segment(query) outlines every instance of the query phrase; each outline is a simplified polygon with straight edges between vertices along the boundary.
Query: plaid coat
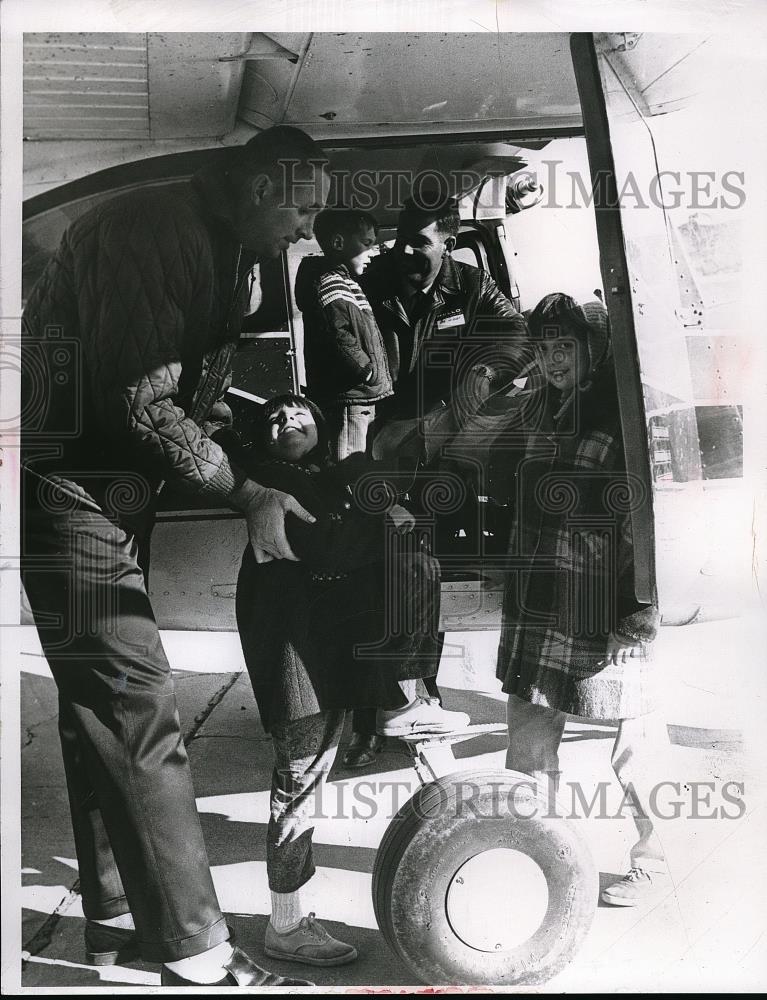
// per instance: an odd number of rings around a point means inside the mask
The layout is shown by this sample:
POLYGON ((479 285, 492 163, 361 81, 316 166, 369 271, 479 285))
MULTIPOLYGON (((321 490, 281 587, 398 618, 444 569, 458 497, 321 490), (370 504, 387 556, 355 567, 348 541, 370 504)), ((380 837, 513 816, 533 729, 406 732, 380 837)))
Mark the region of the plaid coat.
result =
POLYGON ((516 515, 511 535, 497 671, 505 691, 536 704, 587 718, 615 720, 643 715, 654 707, 650 683, 649 645, 657 631, 658 609, 638 603, 634 595, 633 556, 630 512, 633 504, 648 502, 641 485, 630 481, 625 468, 614 373, 610 365, 557 412, 558 395, 547 387, 531 393, 522 410, 523 449, 515 468, 516 515), (641 655, 625 664, 606 664, 607 643, 611 631, 641 642, 641 655))

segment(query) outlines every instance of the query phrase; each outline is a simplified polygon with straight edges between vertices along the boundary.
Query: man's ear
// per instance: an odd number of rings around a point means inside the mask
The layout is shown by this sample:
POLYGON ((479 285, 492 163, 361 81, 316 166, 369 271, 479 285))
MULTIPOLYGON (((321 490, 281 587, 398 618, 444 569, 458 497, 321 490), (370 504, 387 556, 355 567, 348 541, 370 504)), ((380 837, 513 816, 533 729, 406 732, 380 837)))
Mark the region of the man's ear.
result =
POLYGON ((262 173, 255 176, 250 183, 251 200, 254 205, 259 205, 271 189, 273 183, 267 174, 262 173))
POLYGON ((448 253, 452 252, 456 245, 456 237, 451 235, 446 238, 444 242, 446 250, 448 253))
POLYGON ((344 238, 342 234, 339 233, 334 235, 331 243, 331 247, 334 251, 341 252, 344 248, 344 238))

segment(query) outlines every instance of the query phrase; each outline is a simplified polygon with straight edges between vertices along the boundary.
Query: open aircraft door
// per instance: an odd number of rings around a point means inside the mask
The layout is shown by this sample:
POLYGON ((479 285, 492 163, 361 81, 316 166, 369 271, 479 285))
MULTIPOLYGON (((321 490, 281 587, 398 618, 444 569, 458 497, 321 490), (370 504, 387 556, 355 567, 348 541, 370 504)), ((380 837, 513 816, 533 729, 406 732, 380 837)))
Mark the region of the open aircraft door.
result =
POLYGON ((571 48, 583 112, 606 301, 610 315, 630 485, 636 561, 636 595, 649 602, 657 590, 664 624, 675 625, 740 616, 753 593, 751 570, 753 482, 759 468, 760 388, 756 383, 758 345, 746 314, 745 275, 747 236, 742 208, 750 139, 741 120, 732 120, 731 97, 720 84, 738 64, 746 87, 764 74, 764 65, 741 38, 623 34, 572 35, 571 48))
MULTIPOLYGON (((744 237, 734 210, 742 204, 741 148, 724 146, 723 162, 706 162, 704 137, 728 128, 724 104, 704 91, 691 101, 690 75, 715 82, 734 53, 723 42, 687 36, 573 35, 571 47, 588 148, 604 293, 610 316, 628 473, 626 488, 613 494, 616 511, 631 513, 635 551, 635 592, 641 603, 659 601, 664 623, 682 625, 713 618, 715 628, 747 610, 751 593, 752 479, 759 468, 760 393, 753 373, 762 371, 742 305, 744 237), (701 195, 713 206, 701 215, 701 195)), ((524 777, 508 772, 441 774, 432 767, 434 776, 394 818, 379 849, 373 881, 375 912, 388 943, 425 982, 544 983, 573 958, 590 924, 595 893, 587 849, 563 820, 550 829, 509 817, 498 827, 459 813, 460 788, 473 779, 487 795, 524 777), (496 893, 507 911, 490 922, 496 935, 493 947, 478 932, 479 921, 463 923, 457 899, 470 897, 491 865, 499 888, 502 857, 517 852, 545 873, 548 906, 534 933, 511 940, 521 922, 510 914, 519 885, 496 893)), ((712 647, 702 667, 722 672, 723 662, 712 647)), ((539 900, 543 894, 526 885, 525 900, 539 900)), ((481 897, 492 907, 493 891, 481 897)), ((430 764, 428 746, 420 765, 430 764)))

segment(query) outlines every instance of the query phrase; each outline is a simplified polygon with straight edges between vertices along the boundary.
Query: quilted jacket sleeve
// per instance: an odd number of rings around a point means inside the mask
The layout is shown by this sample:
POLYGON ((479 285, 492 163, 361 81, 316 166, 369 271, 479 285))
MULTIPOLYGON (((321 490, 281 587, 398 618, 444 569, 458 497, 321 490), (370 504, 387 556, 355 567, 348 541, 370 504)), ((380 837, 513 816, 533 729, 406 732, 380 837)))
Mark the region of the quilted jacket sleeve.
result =
POLYGON ((184 357, 189 355, 189 327, 202 316, 210 316, 213 275, 212 251, 206 233, 190 212, 164 210, 160 202, 137 203, 124 199, 122 205, 98 215, 89 232, 75 231, 72 248, 73 276, 93 403, 106 431, 150 465, 161 478, 192 491, 225 499, 242 483, 244 476, 233 468, 223 450, 176 404, 184 357))

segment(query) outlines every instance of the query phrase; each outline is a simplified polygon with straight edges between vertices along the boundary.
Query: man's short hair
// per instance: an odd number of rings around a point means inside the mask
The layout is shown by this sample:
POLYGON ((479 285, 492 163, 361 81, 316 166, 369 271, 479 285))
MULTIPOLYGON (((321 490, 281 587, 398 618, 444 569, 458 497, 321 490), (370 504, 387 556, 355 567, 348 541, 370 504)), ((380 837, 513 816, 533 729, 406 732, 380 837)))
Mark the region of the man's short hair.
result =
POLYGON ((443 189, 435 188, 422 188, 414 191, 411 197, 406 200, 400 213, 398 224, 414 230, 419 230, 432 223, 437 222, 437 229, 442 235, 457 237, 460 227, 460 214, 458 200, 443 189))
POLYGON ((375 218, 370 213, 358 209, 336 208, 322 210, 317 216, 314 225, 314 236, 325 254, 332 249, 332 240, 337 234, 345 237, 353 235, 365 229, 372 228, 376 236, 379 228, 375 218))
POLYGON ((323 148, 305 132, 292 126, 280 125, 268 128, 254 136, 243 145, 233 150, 233 159, 229 170, 237 187, 263 172, 282 185, 287 178, 299 179, 306 171, 306 166, 315 169, 329 169, 329 159, 323 148))

